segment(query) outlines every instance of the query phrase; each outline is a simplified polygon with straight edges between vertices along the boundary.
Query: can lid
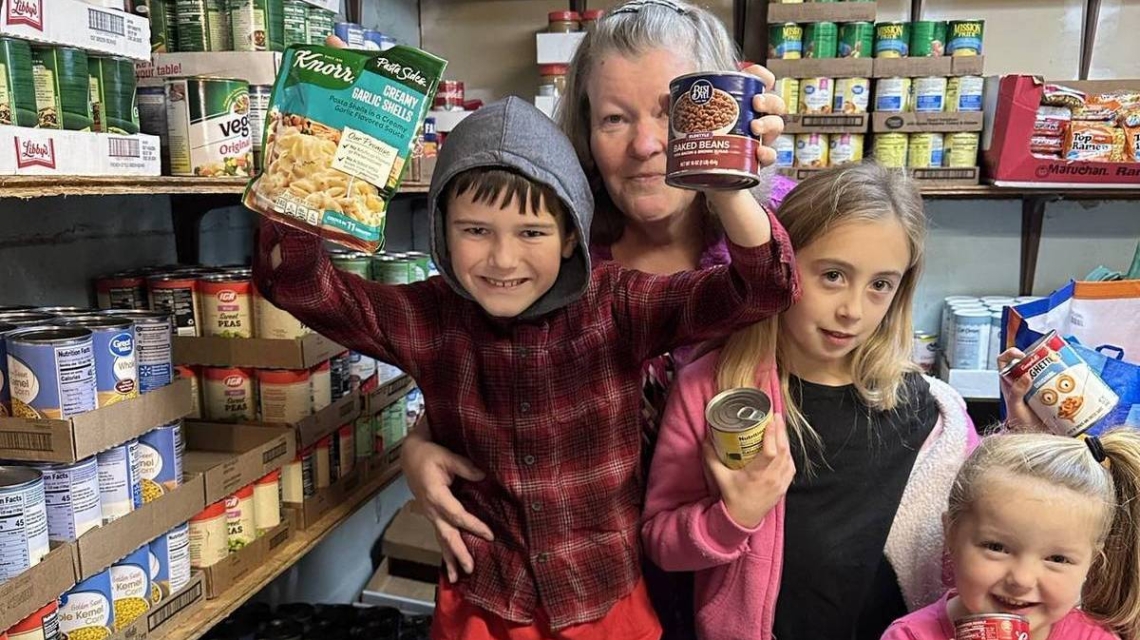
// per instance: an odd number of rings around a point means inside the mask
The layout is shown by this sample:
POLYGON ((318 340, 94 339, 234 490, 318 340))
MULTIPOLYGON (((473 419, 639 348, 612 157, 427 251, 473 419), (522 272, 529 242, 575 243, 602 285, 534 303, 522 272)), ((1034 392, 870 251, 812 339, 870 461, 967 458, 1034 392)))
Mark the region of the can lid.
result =
POLYGON ((710 425, 716 428, 730 430, 745 429, 763 422, 771 413, 772 404, 770 398, 761 390, 748 387, 743 387, 725 390, 713 397, 706 406, 705 416, 710 425))
POLYGON ((586 21, 599 19, 604 15, 605 11, 604 9, 587 9, 582 12, 581 18, 586 21))
POLYGON ((133 321, 127 318, 117 317, 105 315, 79 315, 56 318, 52 323, 61 326, 74 326, 90 328, 106 328, 127 329, 133 326, 133 321))
POLYGON ((88 328, 73 326, 66 327, 54 326, 34 326, 15 331, 7 336, 7 340, 17 340, 21 342, 50 344, 63 340, 80 340, 91 337, 92 333, 88 328))
POLYGON ((171 314, 166 312, 157 311, 126 309, 112 309, 99 311, 99 315, 103 315, 129 318, 139 320, 160 320, 168 322, 170 321, 171 314))
POLYGON ((0 488, 11 488, 36 482, 42 478, 42 472, 33 468, 20 466, 0 466, 0 488))
POLYGON ((224 500, 213 503, 191 518, 190 522, 197 522, 223 516, 225 515, 225 505, 224 500))
POLYGON ((540 64, 539 67, 539 73, 543 76, 559 76, 566 75, 568 71, 568 65, 564 64, 540 64))
POLYGON ((580 16, 577 12, 571 11, 553 11, 548 14, 548 19, 550 22, 567 21, 576 21, 580 20, 580 16))

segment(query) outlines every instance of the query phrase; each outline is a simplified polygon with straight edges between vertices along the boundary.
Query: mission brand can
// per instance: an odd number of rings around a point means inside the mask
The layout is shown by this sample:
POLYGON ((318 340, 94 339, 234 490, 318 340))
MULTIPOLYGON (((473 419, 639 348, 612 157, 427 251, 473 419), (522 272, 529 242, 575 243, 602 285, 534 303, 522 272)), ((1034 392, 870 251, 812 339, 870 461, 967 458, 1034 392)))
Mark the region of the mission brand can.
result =
POLYGON ((41 561, 50 551, 49 531, 45 499, 44 481, 40 471, 27 467, 0 466, 0 584, 13 578, 41 561))
POLYGON ((908 156, 908 135, 904 133, 876 133, 873 137, 872 155, 875 160, 885 167, 896 168, 905 168, 908 156))
POLYGON ((869 58, 873 56, 873 51, 875 27, 872 22, 851 22, 840 25, 838 48, 837 52, 839 57, 846 58, 869 58))
POLYGON ((866 78, 838 78, 835 82, 835 92, 833 106, 833 113, 852 114, 867 113, 870 99, 870 80, 866 78))
POLYGON ((134 323, 130 319, 99 315, 59 318, 53 322, 61 326, 81 327, 92 331, 98 407, 104 407, 139 396, 138 371, 135 350, 135 336, 134 323))
POLYGON ((911 24, 910 49, 909 53, 910 57, 939 57, 944 55, 945 49, 947 24, 943 21, 916 21, 911 24))
POLYGON ((97 407, 95 364, 92 331, 81 327, 38 327, 10 333, 6 338, 8 357, 8 370, 13 416, 34 419, 58 419, 93 410, 97 407))
POLYGON ((248 82, 234 79, 192 77, 188 78, 167 78, 166 83, 168 135, 172 170, 173 175, 213 177, 247 177, 251 175, 253 163, 253 146, 250 121, 250 95, 248 82))
POLYGON ((31 48, 27 41, 4 37, 0 41, 0 124, 33 127, 37 125, 37 100, 33 73, 31 48))
POLYGON ((690 189, 706 189, 727 190, 751 188, 759 183, 756 149, 759 142, 751 133, 750 123, 756 114, 752 108, 753 97, 764 93, 764 85, 758 78, 748 73, 689 73, 670 82, 670 132, 668 145, 666 182, 671 186, 690 189))
POLYGON ((947 89, 946 112, 975 112, 982 111, 984 80, 979 76, 962 76, 949 78, 947 89))
POLYGON ((772 404, 770 399, 762 390, 751 388, 736 388, 723 391, 714 396, 706 406, 705 415, 716 452, 721 462, 730 469, 741 469, 760 452, 765 432, 772 420, 772 404))
POLYGON ((804 30, 803 57, 819 59, 835 58, 838 50, 838 25, 833 22, 816 22, 808 24, 804 30))
POLYGON ((955 621, 955 640, 1027 640, 1030 636, 1030 629, 1028 619, 1019 615, 990 613, 966 616, 955 621))
POLYGON ((875 40, 874 47, 875 51, 874 58, 900 58, 909 56, 910 23, 897 21, 879 22, 875 24, 875 40))
POLYGON ((799 24, 792 22, 773 24, 769 26, 769 59, 800 59, 803 55, 803 45, 804 29, 799 24))
POLYGON ((968 56, 981 56, 983 51, 984 25, 984 20, 956 20, 948 22, 947 33, 947 45, 946 50, 949 55, 957 57, 968 56))
POLYGON ((136 80, 134 62, 128 58, 112 56, 90 56, 88 62, 90 97, 92 117, 92 130, 97 132, 129 135, 139 133, 140 129, 139 115, 136 100, 136 80))
POLYGON ((90 106, 90 86, 88 56, 83 50, 68 47, 32 46, 32 63, 38 116, 35 126, 39 128, 83 131, 92 129, 92 120, 90 106))

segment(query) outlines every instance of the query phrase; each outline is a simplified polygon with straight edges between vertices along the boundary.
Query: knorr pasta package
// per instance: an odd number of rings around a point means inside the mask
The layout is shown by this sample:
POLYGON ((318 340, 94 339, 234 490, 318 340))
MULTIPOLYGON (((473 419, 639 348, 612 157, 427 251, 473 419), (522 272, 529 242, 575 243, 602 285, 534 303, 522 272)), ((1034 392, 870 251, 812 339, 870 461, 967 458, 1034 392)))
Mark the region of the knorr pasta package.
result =
POLYGON ((285 51, 274 87, 264 133, 263 172, 249 183, 242 200, 245 206, 263 215, 358 250, 374 252, 383 246, 386 207, 399 186, 418 128, 431 105, 446 61, 411 47, 398 46, 383 52, 348 50, 312 45, 293 45, 285 51))

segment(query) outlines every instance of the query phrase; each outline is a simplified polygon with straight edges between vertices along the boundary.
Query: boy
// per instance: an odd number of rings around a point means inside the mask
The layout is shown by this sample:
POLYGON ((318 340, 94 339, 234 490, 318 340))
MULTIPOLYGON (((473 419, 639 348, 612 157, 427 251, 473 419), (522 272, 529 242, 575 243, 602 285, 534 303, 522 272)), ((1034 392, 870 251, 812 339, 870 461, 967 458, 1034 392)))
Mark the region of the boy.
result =
MULTIPOLYGON (((489 477, 455 488, 465 507, 493 528, 494 542, 467 535, 465 541, 477 563, 474 572, 457 585, 441 580, 433 632, 434 638, 656 638, 660 633, 639 574, 640 366, 644 359, 689 343, 723 336, 788 308, 798 290, 789 239, 747 191, 708 193, 730 241, 733 266, 656 277, 607 265, 591 272, 587 244, 593 205, 591 190, 571 144, 545 115, 516 97, 481 108, 455 129, 440 152, 429 195, 432 253, 442 277, 401 287, 376 284, 334 270, 318 238, 263 219, 254 271, 258 289, 274 303, 341 345, 394 364, 411 374, 422 390, 434 441, 471 459, 489 477)), ((647 191, 660 187, 661 175, 637 179, 647 191)))

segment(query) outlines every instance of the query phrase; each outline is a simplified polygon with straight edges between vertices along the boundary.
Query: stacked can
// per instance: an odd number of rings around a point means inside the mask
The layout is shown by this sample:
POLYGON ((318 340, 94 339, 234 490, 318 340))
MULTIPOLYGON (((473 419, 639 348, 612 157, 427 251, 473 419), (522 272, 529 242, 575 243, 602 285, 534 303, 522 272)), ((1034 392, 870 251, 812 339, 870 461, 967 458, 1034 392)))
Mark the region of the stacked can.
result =
POLYGON ((939 340, 948 366, 957 369, 996 369, 996 358, 1003 350, 1000 337, 1004 308, 1038 299, 1030 296, 1021 297, 997 295, 979 297, 964 295, 948 296, 944 299, 939 340))
POLYGON ((984 20, 956 20, 951 22, 937 21, 921 21, 911 22, 893 21, 879 22, 874 25, 874 56, 878 58, 927 57, 940 57, 946 55, 958 57, 982 55, 984 20))

